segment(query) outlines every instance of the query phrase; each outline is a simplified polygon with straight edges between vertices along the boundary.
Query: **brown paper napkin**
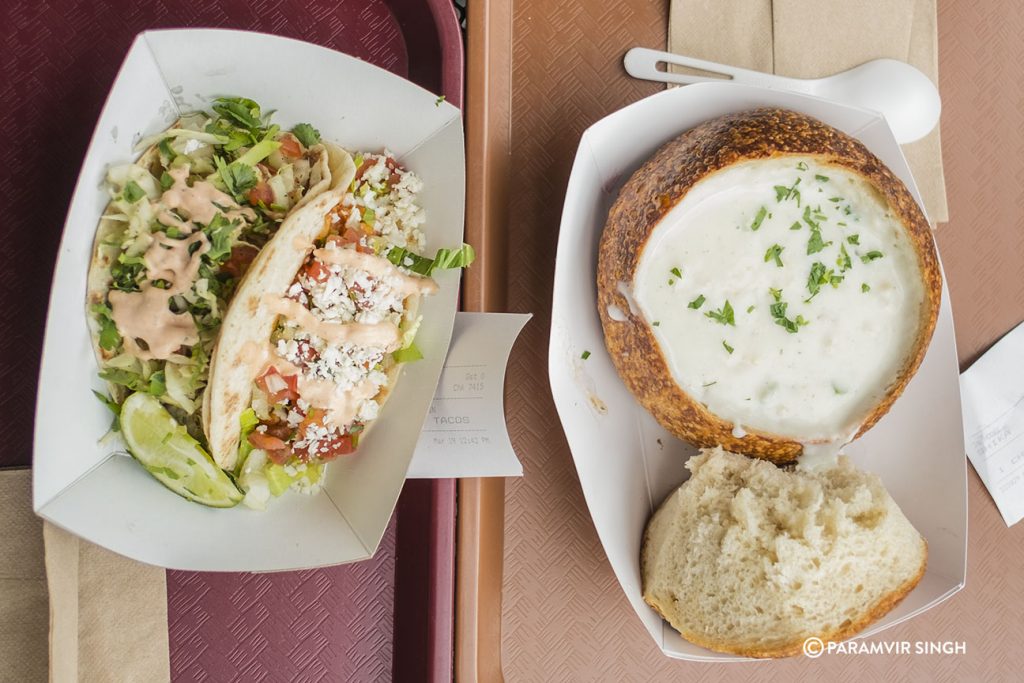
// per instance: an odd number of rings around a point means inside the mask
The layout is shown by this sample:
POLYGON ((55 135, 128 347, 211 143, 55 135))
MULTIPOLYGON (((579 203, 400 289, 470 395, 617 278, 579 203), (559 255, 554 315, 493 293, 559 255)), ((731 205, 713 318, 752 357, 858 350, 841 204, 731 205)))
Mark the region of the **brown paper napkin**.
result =
POLYGON ((40 520, 33 512, 30 469, 0 470, 0 589, 0 681, 35 682, 49 680, 56 682, 165 681, 170 680, 165 571, 121 557, 40 520))
POLYGON ((26 682, 46 681, 48 668, 47 661, 48 606, 46 579, 43 557, 43 538, 42 521, 34 515, 32 508, 31 481, 30 470, 0 470, 0 595, 0 680, 26 682))
MULTIPOLYGON (((668 46, 670 52, 792 77, 817 78, 839 72, 875 58, 891 58, 907 61, 938 83, 936 0, 717 0, 671 0, 668 46)), ((939 127, 935 128, 927 137, 902 147, 922 195, 927 213, 933 224, 948 221, 939 127)))
POLYGON ((45 560, 50 599, 50 659, 51 681, 137 681, 156 682, 170 680, 167 621, 167 596, 164 570, 133 561, 94 545, 46 522, 43 531, 45 542, 45 560))

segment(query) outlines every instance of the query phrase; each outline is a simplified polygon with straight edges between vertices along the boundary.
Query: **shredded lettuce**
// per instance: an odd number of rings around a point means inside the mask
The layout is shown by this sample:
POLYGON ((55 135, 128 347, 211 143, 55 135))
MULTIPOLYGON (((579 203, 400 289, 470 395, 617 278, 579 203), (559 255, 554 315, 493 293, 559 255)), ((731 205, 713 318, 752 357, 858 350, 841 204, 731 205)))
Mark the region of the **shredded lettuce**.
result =
POLYGON ((188 128, 174 128, 153 135, 142 138, 135 146, 135 151, 141 151, 146 149, 167 139, 172 139, 180 137, 197 140, 203 142, 215 145, 223 145, 230 141, 226 135, 213 134, 208 132, 186 129, 188 128))
POLYGON ((406 363, 422 359, 423 355, 415 343, 411 343, 404 348, 395 351, 391 354, 396 363, 406 363))
POLYGON ((247 408, 240 416, 240 437, 238 459, 240 465, 244 465, 253 449, 252 444, 248 442, 248 437, 255 429, 260 420, 252 408, 247 408))
POLYGON ((281 495, 295 484, 305 487, 316 485, 321 479, 323 468, 323 463, 307 464, 304 470, 294 470, 295 474, 289 474, 285 466, 268 462, 263 471, 268 483, 270 493, 276 497, 281 495))
POLYGON ((164 373, 165 393, 156 395, 163 401, 179 407, 187 413, 192 414, 198 407, 194 399, 199 388, 191 364, 169 363, 165 365, 164 373))
POLYGON ((265 139, 255 145, 235 160, 233 164, 243 165, 253 167, 258 163, 263 160, 280 147, 281 143, 273 140, 265 139))
POLYGON ((433 259, 421 256, 403 248, 397 247, 391 249, 386 256, 391 263, 423 276, 428 276, 436 269, 451 269, 468 267, 475 259, 475 252, 471 245, 463 244, 461 248, 454 250, 443 248, 438 250, 433 259))

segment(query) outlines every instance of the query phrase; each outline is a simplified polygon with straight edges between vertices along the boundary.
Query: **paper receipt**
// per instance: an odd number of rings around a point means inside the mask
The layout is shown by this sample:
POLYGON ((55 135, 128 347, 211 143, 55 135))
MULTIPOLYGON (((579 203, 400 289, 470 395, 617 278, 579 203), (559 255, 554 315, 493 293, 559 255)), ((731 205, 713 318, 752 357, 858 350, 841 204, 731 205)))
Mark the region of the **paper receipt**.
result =
POLYGON ((512 447, 506 428, 503 401, 505 370, 511 349, 522 328, 532 315, 525 314, 474 313, 459 312, 456 317, 450 348, 429 413, 424 423, 408 473, 408 478, 425 478, 522 476, 522 467, 512 447))
POLYGON ((960 376, 967 455, 990 493, 1007 525, 1012 525, 1024 518, 1024 322, 1004 337, 960 376))

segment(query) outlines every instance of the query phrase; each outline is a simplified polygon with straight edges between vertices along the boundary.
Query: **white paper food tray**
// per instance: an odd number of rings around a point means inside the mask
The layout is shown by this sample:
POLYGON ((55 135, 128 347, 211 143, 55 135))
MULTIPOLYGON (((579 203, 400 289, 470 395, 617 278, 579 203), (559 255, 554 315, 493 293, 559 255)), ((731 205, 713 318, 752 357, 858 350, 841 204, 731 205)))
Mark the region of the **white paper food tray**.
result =
MULTIPOLYGON (((805 96, 728 83, 704 83, 666 91, 637 102, 600 120, 583 133, 568 186, 560 230, 556 263, 549 362, 551 388, 592 518, 615 574, 638 615, 665 655, 695 661, 739 661, 740 657, 715 653, 685 641, 642 600, 639 561, 642 532, 655 507, 688 476, 683 464, 696 450, 667 433, 635 400, 619 378, 606 351, 597 309, 596 272, 598 245, 608 211, 623 183, 656 149, 684 131, 717 116, 764 106, 787 108, 809 114, 863 141, 907 186, 920 205, 922 200, 900 149, 884 119, 877 114, 805 96), (592 352, 588 360, 581 360, 583 351, 592 352)), ((868 433, 846 449, 857 467, 879 474, 892 496, 929 544, 928 567, 922 581, 897 608, 859 635, 868 636, 931 608, 964 587, 966 567, 966 471, 954 330, 948 294, 945 289, 933 340, 919 371, 890 412, 868 433)))
POLYGON ((323 494, 310 497, 290 493, 272 501, 267 512, 256 512, 241 506, 224 511, 190 503, 166 489, 131 459, 97 443, 110 426, 110 413, 92 396, 91 389, 103 390, 86 326, 86 278, 95 229, 109 198, 102 184, 107 166, 136 159, 135 141, 166 128, 184 112, 207 108, 212 97, 227 95, 250 97, 275 114, 273 120, 286 128, 300 122, 312 123, 325 139, 354 150, 379 151, 386 147, 425 182, 420 198, 427 215, 425 230, 429 249, 462 244, 464 204, 464 145, 460 111, 400 77, 341 53, 302 42, 262 34, 219 30, 169 30, 144 32, 135 39, 105 104, 87 153, 67 217, 52 287, 37 401, 34 450, 34 507, 38 514, 77 535, 128 557, 163 567, 217 571, 298 569, 366 559, 375 552, 396 502, 447 352, 457 301, 459 272, 439 272, 440 293, 423 301, 417 342, 426 359, 409 365, 371 433, 356 455, 339 459, 328 467, 323 494))

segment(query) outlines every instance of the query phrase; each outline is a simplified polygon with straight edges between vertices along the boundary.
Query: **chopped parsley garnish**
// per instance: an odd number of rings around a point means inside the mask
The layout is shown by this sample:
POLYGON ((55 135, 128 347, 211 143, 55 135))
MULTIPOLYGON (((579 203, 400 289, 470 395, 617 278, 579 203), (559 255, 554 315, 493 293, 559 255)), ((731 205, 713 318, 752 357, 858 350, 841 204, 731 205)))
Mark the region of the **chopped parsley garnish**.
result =
POLYGON ((724 341, 723 339, 722 344, 724 348, 730 355, 734 352, 734 348, 728 344, 725 340, 724 341))
POLYGON ((859 245, 859 234, 853 234, 847 237, 847 242, 852 245, 859 245))
POLYGON ((727 299, 721 309, 710 311, 705 313, 705 316, 721 324, 735 326, 734 313, 733 309, 729 301, 727 299))
POLYGON ((591 352, 587 350, 584 350, 581 355, 581 360, 586 360, 591 356, 591 352))
POLYGON ((660 321, 654 321, 653 323, 652 321, 652 326, 656 327, 660 326, 660 321))
POLYGON ((704 389, 711 386, 717 384, 717 381, 713 381, 702 385, 704 389))
POLYGON ((862 283, 861 287, 861 291, 864 293, 869 292, 871 288, 867 283, 862 283))
POLYGON ((805 162, 801 161, 797 164, 796 168, 799 170, 804 171, 808 170, 808 167, 805 162))
POLYGON ((809 239, 806 252, 808 255, 820 252, 826 247, 833 243, 830 241, 826 242, 822 239, 820 229, 815 226, 811 230, 811 235, 809 239))
POLYGON ((819 174, 815 174, 815 179, 821 182, 828 182, 829 178, 826 176, 819 174))
POLYGON ((768 213, 766 208, 763 205, 758 211, 750 227, 752 231, 757 231, 761 225, 768 213))
POLYGON ((123 190, 123 196, 125 200, 132 204, 136 203, 137 201, 146 196, 145 192, 134 180, 129 180, 123 190))
POLYGON ((291 131, 300 142, 307 148, 319 143, 320 139, 320 132, 310 124, 306 123, 298 123, 291 131))
POLYGON ((795 319, 786 318, 786 314, 788 303, 781 300, 782 294, 781 290, 771 288, 770 292, 774 300, 770 307, 770 311, 775 323, 779 325, 791 333, 797 333, 800 327, 808 324, 808 321, 804 319, 802 315, 798 315, 795 319))
POLYGON ((842 201, 842 197, 836 196, 834 197, 829 198, 830 203, 831 202, 836 203, 842 201))
POLYGON ((844 245, 841 244, 840 253, 836 261, 837 266, 840 270, 840 272, 844 272, 852 267, 852 262, 849 255, 846 250, 844 245))
POLYGON ((752 305, 747 308, 747 312, 748 314, 754 311, 756 306, 752 305))
POLYGON ((801 229, 801 225, 799 221, 796 222, 795 222, 790 226, 789 230, 793 231, 801 229))
POLYGON ((874 260, 879 259, 883 257, 883 253, 876 250, 872 250, 860 256, 861 261, 864 263, 868 263, 874 260))
POLYGON ((682 277, 681 270, 677 267, 672 267, 674 268, 670 269, 670 273, 676 277, 676 278, 680 278, 682 277))
POLYGON ((688 308, 694 309, 698 309, 704 304, 705 300, 704 295, 700 295, 695 299, 688 303, 688 308))
POLYGON ((799 190, 796 189, 801 181, 802 180, 798 177, 794 183, 788 187, 780 185, 774 186, 777 202, 781 202, 793 198, 796 200, 798 208, 801 204, 801 196, 799 190))
POLYGON ((441 103, 446 101, 446 96, 444 95, 440 95, 442 96, 437 97, 435 101, 435 107, 439 107, 441 103))
POLYGON ((827 285, 831 285, 834 289, 844 280, 844 276, 840 275, 836 275, 832 269, 826 269, 823 263, 819 262, 815 262, 812 266, 808 279, 807 286, 812 298, 818 294, 822 286, 827 285))
POLYGON ((773 244, 766 252, 764 256, 764 262, 774 261, 778 267, 783 267, 783 263, 780 256, 784 248, 777 244, 773 244))

